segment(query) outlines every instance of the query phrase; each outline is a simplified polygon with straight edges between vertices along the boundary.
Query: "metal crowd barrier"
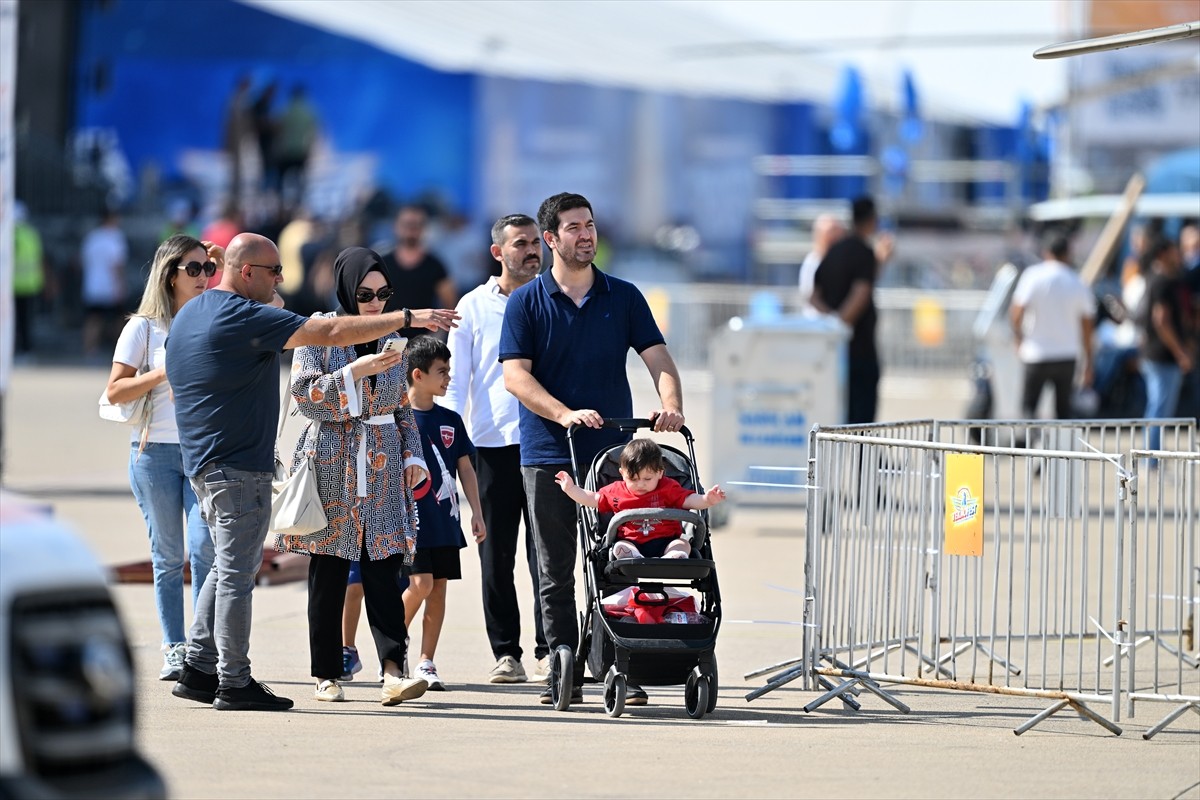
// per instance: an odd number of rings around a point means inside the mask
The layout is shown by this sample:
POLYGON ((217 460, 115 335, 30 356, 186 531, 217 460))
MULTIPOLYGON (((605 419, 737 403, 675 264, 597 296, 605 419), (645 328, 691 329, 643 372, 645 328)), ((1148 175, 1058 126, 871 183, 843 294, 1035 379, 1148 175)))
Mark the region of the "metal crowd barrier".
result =
POLYGON ((1200 712, 1200 653, 1197 649, 1195 620, 1200 590, 1200 568, 1197 561, 1197 542, 1200 525, 1200 450, 1194 446, 1181 452, 1133 450, 1129 500, 1130 582, 1128 621, 1132 641, 1124 654, 1128 661, 1126 690, 1129 716, 1134 716, 1136 702, 1148 701, 1175 704, 1169 714, 1142 735, 1148 740, 1189 710, 1200 712))
POLYGON ((1155 420, 1162 431, 1162 451, 1141 451, 1148 424, 1143 420, 1061 421, 922 421, 814 429, 809 442, 804 634, 802 657, 751 672, 747 678, 780 672, 746 697, 751 700, 800 677, 805 689, 824 688, 825 693, 804 707, 808 712, 836 698, 857 710, 856 695, 864 688, 904 712, 909 709, 880 685, 892 683, 1050 699, 1053 704, 1014 730, 1019 735, 1066 707, 1119 735, 1122 693, 1131 717, 1137 700, 1174 703, 1170 715, 1144 735, 1148 739, 1190 709, 1200 712, 1200 681, 1194 631, 1197 590, 1197 467, 1200 457, 1193 420, 1155 420), (976 555, 952 555, 946 546, 947 505, 981 515, 976 555), (947 496, 947 465, 963 456, 976 456, 971 467, 982 481, 967 494, 947 496), (1109 720, 1096 709, 1109 707, 1109 720))

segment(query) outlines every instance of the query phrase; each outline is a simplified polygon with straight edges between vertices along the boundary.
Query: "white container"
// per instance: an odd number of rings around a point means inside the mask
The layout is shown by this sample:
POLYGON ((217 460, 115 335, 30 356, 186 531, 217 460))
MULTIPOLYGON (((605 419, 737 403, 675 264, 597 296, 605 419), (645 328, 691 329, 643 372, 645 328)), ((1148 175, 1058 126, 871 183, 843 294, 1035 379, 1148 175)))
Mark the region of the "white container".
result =
POLYGON ((813 425, 834 425, 843 423, 846 391, 846 345, 850 330, 835 317, 793 316, 758 322, 744 322, 736 317, 713 341, 711 349, 713 475, 705 476, 706 484, 720 483, 736 505, 796 506, 804 504, 805 471, 809 436, 813 425))

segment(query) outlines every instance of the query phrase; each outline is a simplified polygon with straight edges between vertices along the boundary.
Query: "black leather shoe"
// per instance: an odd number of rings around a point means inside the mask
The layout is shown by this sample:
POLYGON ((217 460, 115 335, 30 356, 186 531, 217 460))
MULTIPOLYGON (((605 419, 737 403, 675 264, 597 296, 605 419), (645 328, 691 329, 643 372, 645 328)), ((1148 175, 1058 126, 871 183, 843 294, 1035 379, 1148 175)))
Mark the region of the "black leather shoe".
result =
POLYGON ((214 673, 205 673, 184 662, 181 675, 171 692, 175 696, 209 705, 213 704, 217 694, 219 683, 219 677, 214 673))
MULTIPOLYGON (((571 704, 579 704, 583 702, 583 694, 581 685, 575 685, 572 689, 572 695, 570 701, 571 704)), ((553 704, 553 699, 550 687, 548 685, 539 696, 540 704, 549 705, 553 704)))
POLYGON ((628 684, 625 705, 630 706, 643 706, 648 704, 648 696, 644 689, 637 685, 633 684, 628 684))
POLYGON ((252 679, 245 687, 220 688, 217 692, 213 707, 218 710, 279 711, 291 709, 294 705, 291 699, 275 695, 266 685, 252 679))

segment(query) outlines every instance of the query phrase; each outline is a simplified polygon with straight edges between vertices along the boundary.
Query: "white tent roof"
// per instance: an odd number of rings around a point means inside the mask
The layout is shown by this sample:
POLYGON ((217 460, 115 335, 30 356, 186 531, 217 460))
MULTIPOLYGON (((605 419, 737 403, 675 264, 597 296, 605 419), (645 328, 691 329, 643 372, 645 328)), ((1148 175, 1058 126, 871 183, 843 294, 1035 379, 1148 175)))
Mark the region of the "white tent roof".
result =
MULTIPOLYGON (((832 101, 838 92, 843 66, 853 63, 863 67, 866 101, 874 108, 894 108, 899 104, 900 61, 881 67, 861 46, 865 38, 889 36, 890 15, 850 14, 843 35, 859 41, 859 48, 813 55, 797 54, 796 47, 818 50, 831 41, 827 33, 836 15, 846 16, 848 6, 863 10, 872 4, 838 2, 769 3, 770 14, 748 16, 737 11, 740 4, 668 0, 295 0, 241 0, 262 10, 365 41, 382 49, 446 71, 602 85, 764 101, 832 101), (812 20, 813 36, 806 40, 796 20, 812 20), (770 20, 781 20, 777 35, 770 33, 770 20)), ((1000 114, 970 104, 971 91, 945 97, 922 84, 923 76, 916 74, 923 115, 936 120, 1014 122, 1017 102, 1006 103, 1000 114)), ((918 0, 888 5, 949 5, 918 0)))

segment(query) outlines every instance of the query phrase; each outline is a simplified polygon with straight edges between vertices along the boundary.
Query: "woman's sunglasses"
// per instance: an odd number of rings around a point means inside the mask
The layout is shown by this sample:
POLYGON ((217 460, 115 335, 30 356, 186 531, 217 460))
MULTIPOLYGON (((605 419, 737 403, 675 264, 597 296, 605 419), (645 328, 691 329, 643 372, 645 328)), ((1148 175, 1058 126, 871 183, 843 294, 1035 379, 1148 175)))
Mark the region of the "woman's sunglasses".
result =
POLYGON ((206 261, 203 263, 192 261, 186 264, 180 264, 177 268, 185 271, 189 277, 198 277, 203 272, 206 277, 212 277, 216 271, 216 264, 212 261, 206 261))
POLYGON ((361 289, 356 292, 356 300, 360 303, 368 303, 377 298, 383 303, 393 296, 394 292, 391 288, 386 286, 374 291, 367 289, 361 289))

